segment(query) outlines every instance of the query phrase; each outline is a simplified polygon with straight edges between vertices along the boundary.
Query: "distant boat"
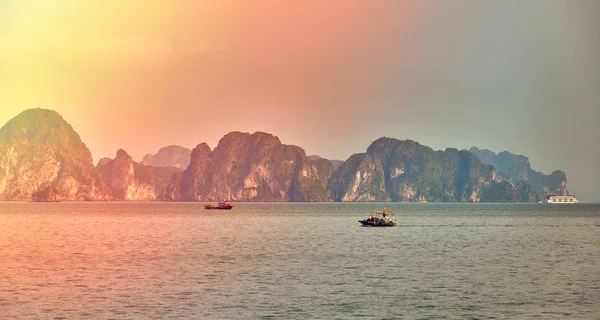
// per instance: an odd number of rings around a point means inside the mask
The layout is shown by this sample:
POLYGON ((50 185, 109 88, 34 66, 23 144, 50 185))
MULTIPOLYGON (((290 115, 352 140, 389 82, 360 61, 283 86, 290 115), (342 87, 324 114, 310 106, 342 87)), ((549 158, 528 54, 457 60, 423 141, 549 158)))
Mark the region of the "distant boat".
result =
POLYGON ((581 202, 578 199, 571 195, 548 195, 544 200, 539 203, 563 204, 572 204, 581 202))
POLYGON ((225 210, 229 210, 233 208, 233 205, 228 202, 219 202, 217 206, 216 206, 209 204, 205 205, 205 209, 212 209, 225 210))
POLYGON ((364 227, 387 227, 396 226, 398 223, 396 217, 394 213, 385 209, 381 212, 371 212, 370 217, 364 220, 359 220, 364 227))

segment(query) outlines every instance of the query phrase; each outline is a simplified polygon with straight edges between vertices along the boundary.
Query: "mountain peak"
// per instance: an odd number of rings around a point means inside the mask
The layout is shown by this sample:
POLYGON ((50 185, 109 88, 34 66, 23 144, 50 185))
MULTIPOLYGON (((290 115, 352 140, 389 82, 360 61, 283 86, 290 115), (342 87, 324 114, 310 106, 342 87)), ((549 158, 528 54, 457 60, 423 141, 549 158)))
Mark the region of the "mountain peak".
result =
POLYGON ((129 154, 124 150, 122 149, 120 149, 117 151, 116 158, 123 158, 127 157, 131 158, 129 154))
POLYGON ((0 181, 10 181, 10 185, 0 186, 0 199, 13 200, 40 200, 45 201, 68 200, 105 200, 109 198, 109 191, 94 171, 91 154, 71 125, 56 111, 44 109, 30 109, 22 112, 0 128, 0 149, 20 150, 16 153, 0 152, 0 166, 8 167, 7 171, 0 175, 0 181))
POLYGON ((45 109, 29 109, 24 111, 6 123, 0 130, 0 143, 7 142, 18 139, 29 139, 55 145, 60 147, 79 148, 83 148, 87 149, 71 125, 56 111, 45 109))
POLYGON ((25 110, 7 122, 0 130, 0 143, 5 143, 20 140, 26 140, 33 141, 46 145, 71 150, 79 158, 86 162, 92 163, 92 159, 90 151, 70 124, 57 112, 53 110, 43 109, 38 108, 25 110))
POLYGON ((193 149, 193 151, 194 153, 199 152, 206 152, 210 153, 211 152, 211 148, 209 147, 207 143, 203 142, 199 144, 193 149))
POLYGON ((227 145, 232 144, 236 144, 242 141, 246 143, 255 145, 262 144, 282 144, 279 138, 269 133, 258 131, 251 134, 246 132, 234 131, 228 133, 220 139, 217 147, 221 149, 227 145))
POLYGON ((145 165, 149 165, 155 167, 173 167, 182 169, 186 169, 189 166, 192 150, 181 146, 175 145, 171 145, 160 148, 156 154, 146 154, 140 163, 145 165))

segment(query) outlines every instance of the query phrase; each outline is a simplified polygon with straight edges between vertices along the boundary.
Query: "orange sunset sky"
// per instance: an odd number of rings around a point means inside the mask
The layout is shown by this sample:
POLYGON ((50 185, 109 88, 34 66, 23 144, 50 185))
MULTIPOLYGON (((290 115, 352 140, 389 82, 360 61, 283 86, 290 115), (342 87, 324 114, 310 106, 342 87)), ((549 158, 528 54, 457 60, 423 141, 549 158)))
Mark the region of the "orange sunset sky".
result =
POLYGON ((378 137, 410 138, 435 149, 479 147, 528 155, 535 169, 549 173, 555 169, 566 170, 570 188, 583 200, 600 200, 598 160, 600 156, 598 125, 600 104, 599 2, 594 0, 421 1, 363 0, 313 1, 222 1, 204 0, 188 1, 0 0, 0 126, 25 109, 39 107, 56 110, 73 126, 93 153, 95 162, 102 157, 114 157, 118 148, 123 148, 137 160, 167 145, 175 144, 191 148, 203 141, 213 147, 227 131, 265 131, 279 136, 284 143, 299 145, 309 153, 344 160, 353 153, 362 152, 378 137))

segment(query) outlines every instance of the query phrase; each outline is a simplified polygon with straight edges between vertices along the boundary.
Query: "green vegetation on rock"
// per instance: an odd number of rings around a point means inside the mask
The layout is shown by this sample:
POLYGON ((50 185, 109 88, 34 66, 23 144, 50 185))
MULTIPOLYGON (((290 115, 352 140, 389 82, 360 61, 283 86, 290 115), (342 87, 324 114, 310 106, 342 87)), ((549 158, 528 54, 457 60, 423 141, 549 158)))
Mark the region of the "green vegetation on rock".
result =
POLYGON ((528 158, 507 152, 496 153, 476 148, 460 151, 453 148, 437 151, 411 140, 401 140, 383 137, 373 142, 365 152, 352 155, 345 161, 329 160, 316 156, 307 157, 303 148, 284 144, 275 136, 262 132, 250 133, 232 132, 225 135, 213 151, 205 142, 191 150, 175 146, 163 148, 155 155, 143 158, 146 164, 157 163, 160 167, 135 163, 124 150, 119 150, 115 159, 102 159, 94 168, 90 152, 73 128, 55 110, 31 109, 21 113, 0 128, 0 200, 69 201, 130 200, 201 201, 233 200, 238 201, 459 201, 479 202, 538 201, 548 194, 567 194, 566 175, 560 170, 548 175, 532 170, 528 158), (177 167, 188 167, 183 171, 177 167))
POLYGON ((0 200, 68 201, 79 200, 110 200, 110 192, 102 180, 98 178, 93 168, 91 153, 71 126, 55 111, 40 109, 31 109, 23 112, 5 124, 0 130, 0 200))

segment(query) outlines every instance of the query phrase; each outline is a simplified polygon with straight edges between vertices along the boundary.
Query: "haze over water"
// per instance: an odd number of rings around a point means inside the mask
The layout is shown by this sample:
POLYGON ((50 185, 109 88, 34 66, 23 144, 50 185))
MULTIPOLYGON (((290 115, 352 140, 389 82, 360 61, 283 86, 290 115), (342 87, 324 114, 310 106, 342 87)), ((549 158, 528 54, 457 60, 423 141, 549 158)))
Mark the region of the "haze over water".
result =
POLYGON ((426 318, 447 319, 596 319, 600 311, 600 259, 597 252, 600 239, 600 204, 557 206, 539 204, 273 203, 237 203, 232 212, 205 211, 200 203, 1 203, 0 208, 0 307, 2 318, 82 319, 87 318, 143 319, 152 318, 234 319, 422 319, 426 318), (398 213, 399 226, 394 228, 362 228, 357 220, 384 206, 398 213))
POLYGON ((570 189, 583 201, 600 201, 600 171, 597 163, 600 156, 600 108, 600 1, 529 0, 381 1, 347 0, 295 1, 255 0, 251 2, 202 0, 188 1, 142 1, 4 0, 0 4, 0 126, 25 110, 38 107, 57 111, 69 121, 92 152, 95 163, 104 157, 112 157, 122 148, 138 161, 163 147, 175 144, 191 148, 205 141, 213 149, 224 134, 234 131, 250 132, 263 131, 279 136, 283 143, 303 147, 307 153, 341 161, 364 150, 380 136, 415 140, 436 150, 477 147, 526 155, 535 170, 549 174, 555 170, 566 171, 570 189))

